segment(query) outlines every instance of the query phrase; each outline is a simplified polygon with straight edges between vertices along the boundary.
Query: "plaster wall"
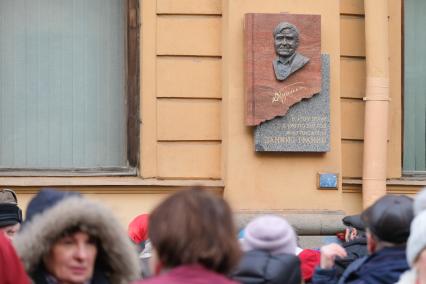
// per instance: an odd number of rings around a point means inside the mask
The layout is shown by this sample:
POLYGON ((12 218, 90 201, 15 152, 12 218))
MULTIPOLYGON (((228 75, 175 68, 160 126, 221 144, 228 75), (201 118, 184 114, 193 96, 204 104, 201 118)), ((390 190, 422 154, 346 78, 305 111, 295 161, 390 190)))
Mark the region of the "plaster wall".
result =
POLYGON ((223 1, 222 13, 223 21, 223 32, 222 36, 223 48, 223 64, 222 79, 223 83, 222 100, 223 161, 222 166, 225 185, 224 195, 231 203, 236 210, 248 210, 263 209, 267 210, 294 209, 338 210, 342 208, 341 182, 339 180, 339 190, 317 190, 316 180, 318 172, 328 172, 341 174, 341 163, 340 82, 339 78, 340 70, 340 24, 339 1, 330 0, 324 1, 282 1, 275 0, 253 1, 235 0, 231 1, 223 1), (281 12, 308 14, 321 14, 321 51, 330 55, 330 69, 331 151, 323 154, 299 153, 255 154, 253 143, 253 129, 244 125, 243 30, 243 18, 245 13, 277 13, 281 12))
MULTIPOLYGON (((110 205, 125 225, 136 215, 150 210, 168 194, 194 184, 206 185, 225 197, 237 212, 250 214, 254 212, 281 212, 319 214, 329 212, 358 213, 361 209, 361 185, 364 111, 365 67, 364 13, 362 0, 145 0, 140 3, 140 26, 141 136, 139 176, 133 178, 117 177, 112 181, 107 177, 86 178, 64 177, 58 179, 19 177, 0 177, 0 186, 16 189, 23 208, 40 186, 56 186, 80 190, 90 198, 99 199, 110 205), (253 129, 244 125, 243 17, 245 13, 276 13, 281 12, 322 15, 322 52, 330 54, 331 64, 330 84, 331 130, 331 151, 323 154, 301 153, 255 154, 253 142, 253 129), (339 173, 339 190, 317 190, 317 172, 339 173), (169 181, 173 186, 164 188, 163 181, 169 181)), ((389 5, 391 98, 388 169, 388 177, 395 180, 389 183, 388 192, 394 194, 414 194, 422 186, 422 182, 407 184, 400 180, 401 174, 401 0, 390 0, 389 5)))

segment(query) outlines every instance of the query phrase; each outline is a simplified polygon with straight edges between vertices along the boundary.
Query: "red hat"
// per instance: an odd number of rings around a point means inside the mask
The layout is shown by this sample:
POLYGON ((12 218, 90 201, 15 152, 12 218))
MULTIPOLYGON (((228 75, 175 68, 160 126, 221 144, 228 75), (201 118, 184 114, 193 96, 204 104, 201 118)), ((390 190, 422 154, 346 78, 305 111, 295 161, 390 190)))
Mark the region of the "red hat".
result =
POLYGON ((149 215, 147 214, 141 214, 134 218, 130 223, 128 227, 128 234, 130 238, 134 243, 139 244, 144 241, 148 239, 148 231, 149 215))
POLYGON ((301 269, 303 278, 305 282, 307 282, 311 280, 315 270, 316 266, 320 265, 320 252, 316 250, 308 249, 304 249, 298 256, 301 262, 301 269))

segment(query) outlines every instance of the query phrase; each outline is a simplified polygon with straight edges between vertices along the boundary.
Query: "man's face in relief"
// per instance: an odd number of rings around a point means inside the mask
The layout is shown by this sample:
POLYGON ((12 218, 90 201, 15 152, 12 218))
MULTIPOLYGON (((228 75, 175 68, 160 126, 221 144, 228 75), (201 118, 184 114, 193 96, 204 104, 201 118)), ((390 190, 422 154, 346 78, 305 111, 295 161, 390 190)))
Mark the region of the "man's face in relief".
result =
POLYGON ((298 34, 290 29, 284 29, 279 33, 275 35, 275 47, 276 53, 280 56, 285 57, 289 57, 294 54, 298 46, 298 34))

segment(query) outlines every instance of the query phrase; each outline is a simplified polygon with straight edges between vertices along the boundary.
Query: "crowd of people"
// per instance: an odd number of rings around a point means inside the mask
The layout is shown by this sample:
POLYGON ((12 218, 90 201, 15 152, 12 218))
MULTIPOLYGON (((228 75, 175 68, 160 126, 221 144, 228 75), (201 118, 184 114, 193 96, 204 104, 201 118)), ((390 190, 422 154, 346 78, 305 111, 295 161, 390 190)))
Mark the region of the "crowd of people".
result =
POLYGON ((312 283, 371 283, 426 284, 426 190, 422 191, 413 199, 406 196, 386 195, 358 215, 348 216, 342 220, 347 229, 340 235, 341 241, 325 245, 318 249, 303 249, 298 244, 298 238, 293 228, 281 215, 263 215, 255 218, 237 235, 232 210, 224 199, 200 188, 193 188, 175 193, 166 198, 150 213, 136 216, 129 225, 127 232, 109 209, 99 202, 88 199, 77 192, 48 189, 41 189, 28 204, 24 220, 15 192, 6 188, 0 192, 0 237, 0 284, 104 284, 121 284, 134 283, 139 284, 174 283, 203 284, 312 283))

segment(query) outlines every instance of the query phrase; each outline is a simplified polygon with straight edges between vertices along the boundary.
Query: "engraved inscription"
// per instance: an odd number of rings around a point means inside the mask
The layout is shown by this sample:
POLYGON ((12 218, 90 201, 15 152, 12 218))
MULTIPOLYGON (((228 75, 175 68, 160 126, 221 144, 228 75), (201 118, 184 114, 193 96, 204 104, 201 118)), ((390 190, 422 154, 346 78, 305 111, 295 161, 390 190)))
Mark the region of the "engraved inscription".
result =
POLYGON ((302 144, 322 144, 326 143, 326 130, 327 132, 326 118, 318 116, 302 116, 298 117, 291 117, 288 123, 279 125, 279 130, 283 136, 265 136, 263 142, 267 144, 297 143, 302 144))
POLYGON ((304 86, 300 84, 304 84, 301 82, 297 82, 295 83, 290 85, 285 88, 285 89, 275 92, 272 97, 272 103, 279 103, 284 104, 287 102, 287 98, 288 98, 300 91, 307 89, 305 86, 304 86))
MULTIPOLYGON (((315 152, 317 153, 330 151, 330 122, 329 99, 329 57, 323 54, 322 59, 323 73, 321 93, 307 100, 303 100, 298 104, 294 105, 285 116, 276 117, 257 126, 255 130, 255 152, 315 152)), ((294 85, 287 89, 281 87, 274 90, 268 90, 269 98, 268 102, 271 106, 282 107, 293 103, 293 100, 301 93, 308 92, 312 89, 308 85, 306 90, 301 91, 298 93, 291 93, 298 87, 307 85, 294 85), (272 96, 275 91, 276 93, 272 96)), ((296 80, 293 82, 306 82, 303 80, 296 80)))

